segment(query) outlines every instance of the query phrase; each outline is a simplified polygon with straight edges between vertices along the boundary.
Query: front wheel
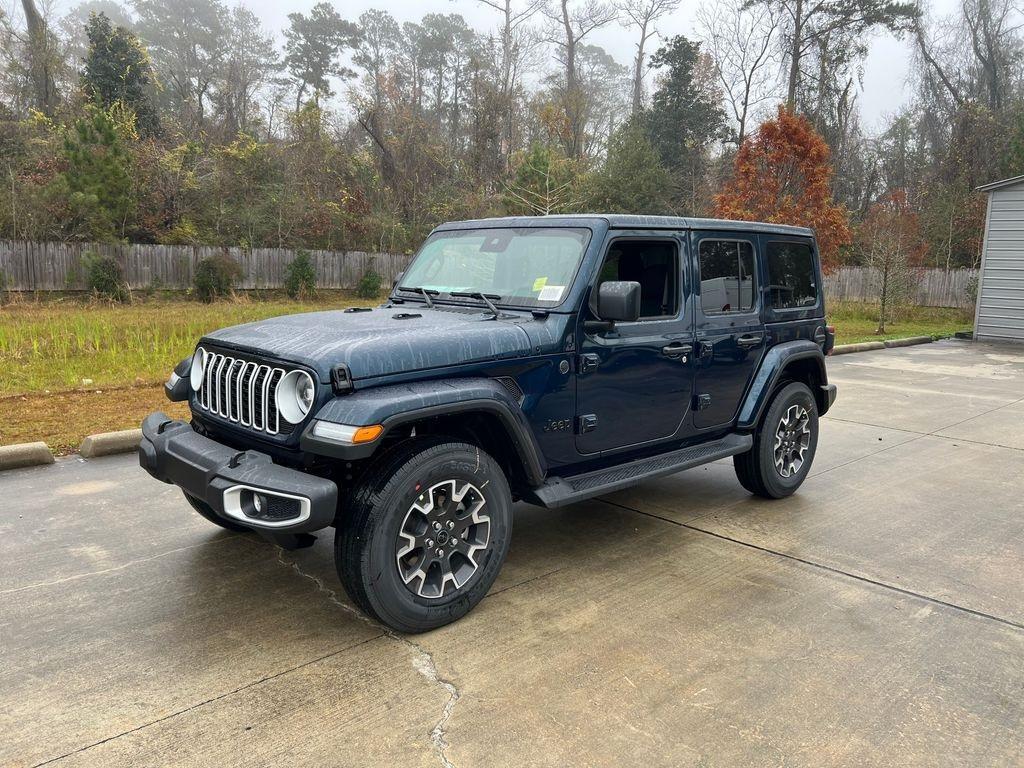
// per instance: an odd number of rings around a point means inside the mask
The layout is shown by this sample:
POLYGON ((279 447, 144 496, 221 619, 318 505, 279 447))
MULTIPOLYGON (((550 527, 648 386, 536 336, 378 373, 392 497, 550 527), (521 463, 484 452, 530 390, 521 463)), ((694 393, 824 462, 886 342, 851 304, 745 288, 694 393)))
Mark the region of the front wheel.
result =
POLYGON ((788 496, 795 492, 808 475, 815 453, 818 439, 818 415, 816 402, 810 389, 804 383, 794 382, 783 386, 772 400, 755 434, 753 446, 750 451, 734 456, 734 468, 742 486, 754 495, 776 499, 788 496))
POLYGON ((512 501, 507 481, 497 461, 476 446, 447 439, 426 437, 410 440, 395 447, 362 480, 351 496, 346 520, 338 526, 335 541, 335 558, 338 574, 349 596, 363 611, 395 630, 412 633, 434 629, 461 618, 483 598, 496 578, 507 553, 511 531, 512 501))

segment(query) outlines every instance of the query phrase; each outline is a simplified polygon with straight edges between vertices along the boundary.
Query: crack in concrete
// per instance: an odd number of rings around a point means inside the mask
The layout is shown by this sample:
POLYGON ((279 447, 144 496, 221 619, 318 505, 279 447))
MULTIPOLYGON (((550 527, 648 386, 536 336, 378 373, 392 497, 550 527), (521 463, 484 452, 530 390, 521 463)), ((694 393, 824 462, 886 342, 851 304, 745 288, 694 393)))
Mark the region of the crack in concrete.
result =
POLYGON ((456 704, 462 696, 453 682, 441 676, 431 653, 415 642, 378 623, 354 607, 346 604, 338 598, 336 591, 328 587, 320 577, 302 570, 297 562, 288 562, 284 556, 286 550, 278 547, 278 562, 290 568, 303 577, 312 581, 319 592, 323 593, 330 602, 361 621, 377 630, 382 630, 385 636, 407 647, 413 652, 412 666, 421 675, 433 684, 442 688, 449 694, 439 719, 430 733, 430 739, 444 768, 456 768, 447 755, 450 744, 446 738, 446 726, 452 715, 456 704))

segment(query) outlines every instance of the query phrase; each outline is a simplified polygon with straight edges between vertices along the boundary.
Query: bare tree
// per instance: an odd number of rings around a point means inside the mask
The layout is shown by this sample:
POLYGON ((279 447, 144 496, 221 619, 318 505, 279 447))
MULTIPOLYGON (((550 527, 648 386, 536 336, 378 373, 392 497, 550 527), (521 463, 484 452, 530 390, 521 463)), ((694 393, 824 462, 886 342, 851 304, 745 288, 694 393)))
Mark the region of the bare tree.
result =
POLYGON ((504 113, 503 125, 502 148, 507 167, 515 147, 514 119, 515 115, 515 94, 522 68, 522 62, 536 44, 536 39, 524 25, 544 7, 547 0, 527 0, 521 4, 508 0, 476 0, 482 4, 500 13, 502 17, 500 29, 501 50, 500 73, 500 92, 504 113))
POLYGON ((645 61, 648 41, 657 33, 655 25, 658 20, 678 9, 681 0, 619 0, 618 6, 623 26, 636 28, 639 34, 633 66, 632 87, 632 113, 636 114, 642 109, 644 96, 643 79, 646 72, 645 61))
POLYGON ((706 47, 714 62, 714 66, 736 124, 736 143, 741 144, 745 137, 752 110, 763 102, 776 100, 780 88, 776 42, 780 19, 777 8, 771 5, 751 5, 745 0, 730 0, 730 2, 707 2, 698 9, 697 19, 706 47))
POLYGON ((796 107, 797 97, 804 74, 803 65, 805 58, 827 38, 854 46, 871 30, 881 27, 897 32, 905 30, 917 15, 917 10, 913 3, 900 0, 749 0, 749 5, 766 4, 773 6, 785 21, 784 50, 787 66, 787 105, 791 110, 796 107))
POLYGON ((619 13, 615 7, 600 0, 584 0, 575 4, 567 0, 558 0, 555 8, 544 11, 553 25, 549 39, 558 49, 564 69, 562 101, 568 127, 566 150, 570 157, 577 158, 582 155, 584 140, 585 95, 580 85, 578 58, 579 47, 587 36, 615 20, 619 13))

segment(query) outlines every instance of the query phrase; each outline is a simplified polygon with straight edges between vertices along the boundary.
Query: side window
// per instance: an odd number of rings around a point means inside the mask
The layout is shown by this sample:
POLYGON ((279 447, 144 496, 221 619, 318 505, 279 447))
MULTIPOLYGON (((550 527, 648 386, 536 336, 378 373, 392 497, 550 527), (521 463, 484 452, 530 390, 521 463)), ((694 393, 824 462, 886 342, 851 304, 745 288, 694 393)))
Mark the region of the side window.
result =
POLYGON ((641 319, 649 319, 676 316, 679 303, 678 277, 680 273, 677 248, 674 242, 647 240, 629 240, 621 239, 612 242, 600 273, 598 285, 608 281, 635 281, 641 285, 641 319))
POLYGON ((817 287, 812 248, 808 244, 776 242, 767 244, 766 251, 771 306, 777 309, 786 309, 810 307, 817 304, 817 287))
POLYGON ((752 243, 746 241, 702 239, 699 244, 699 260, 702 310, 705 315, 746 312, 751 311, 755 304, 754 260, 752 243))

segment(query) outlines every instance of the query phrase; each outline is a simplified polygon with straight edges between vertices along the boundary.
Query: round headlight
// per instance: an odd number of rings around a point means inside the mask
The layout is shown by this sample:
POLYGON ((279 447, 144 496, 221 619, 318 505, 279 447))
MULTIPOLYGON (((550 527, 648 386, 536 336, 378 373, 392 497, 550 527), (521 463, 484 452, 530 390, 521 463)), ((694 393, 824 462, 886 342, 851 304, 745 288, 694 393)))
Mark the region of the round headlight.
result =
POLYGON ((300 407, 305 415, 312 406, 314 398, 314 387, 312 379, 308 375, 299 379, 297 387, 297 394, 300 407))
POLYGON ((312 377, 304 371, 294 370, 284 376, 278 384, 276 389, 277 403, 279 413, 288 423, 297 424, 304 419, 312 406, 315 395, 315 387, 312 377))
POLYGON ((205 349, 198 347, 195 352, 192 359, 190 374, 190 383, 193 391, 199 391, 203 384, 205 376, 205 369, 207 362, 207 353, 205 349))

